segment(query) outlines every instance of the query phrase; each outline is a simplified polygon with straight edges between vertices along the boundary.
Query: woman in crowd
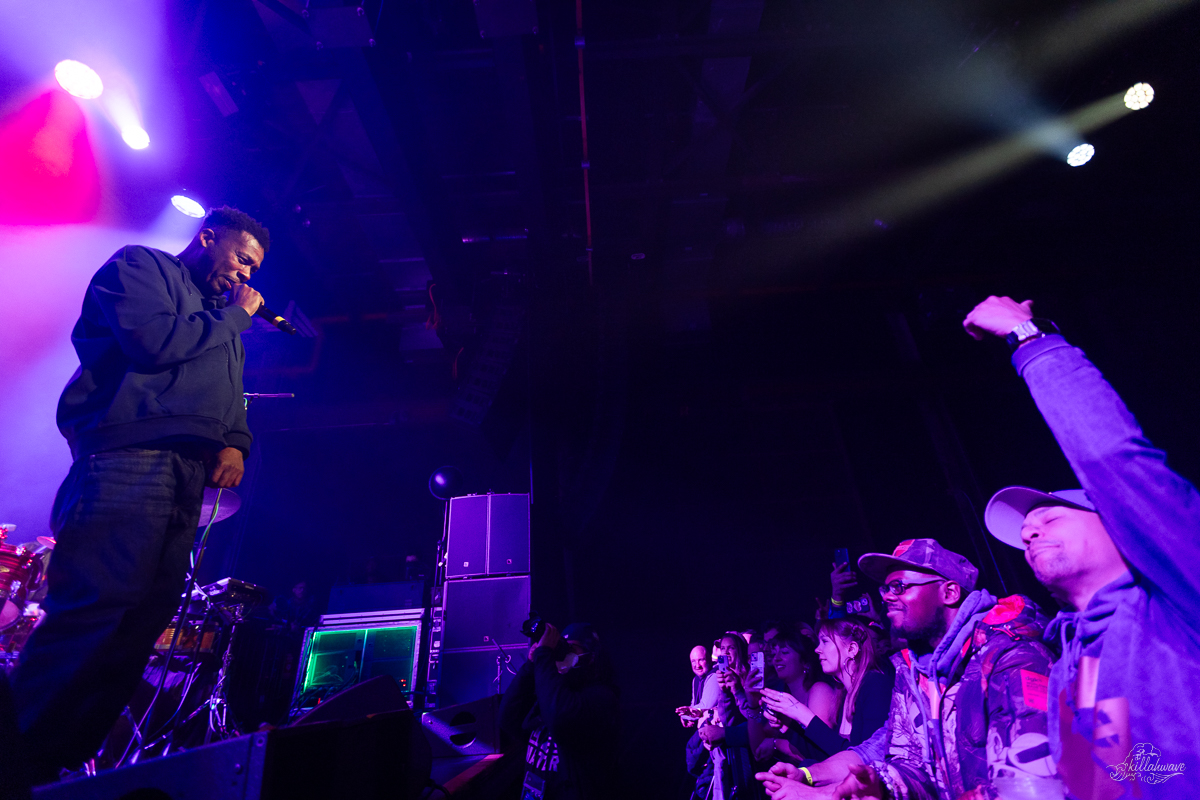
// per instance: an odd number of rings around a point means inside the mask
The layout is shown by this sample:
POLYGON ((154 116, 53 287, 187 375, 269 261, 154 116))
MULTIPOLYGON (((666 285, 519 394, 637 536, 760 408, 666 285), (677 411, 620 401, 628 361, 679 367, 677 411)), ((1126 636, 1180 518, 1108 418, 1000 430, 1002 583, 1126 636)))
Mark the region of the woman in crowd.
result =
POLYGON ((831 755, 853 745, 861 744, 886 722, 892 693, 892 680, 879 668, 877 639, 866 617, 849 616, 823 621, 818 629, 818 645, 815 651, 823 672, 838 683, 842 691, 842 700, 833 719, 817 713, 810 705, 787 693, 764 689, 763 702, 774 715, 784 717, 800 725, 806 738, 827 755, 831 755))
MULTIPOLYGON (((761 695, 764 704, 768 696, 787 697, 830 726, 836 725, 841 698, 839 691, 823 678, 811 640, 795 626, 785 626, 772 641, 774 647, 772 661, 777 677, 770 687, 763 689, 761 695)), ((757 759, 769 762, 782 760, 794 763, 814 759, 823 759, 832 753, 826 751, 793 724, 783 729, 773 724, 774 720, 766 718, 760 724, 750 726, 750 741, 757 759)))
POLYGON ((737 632, 728 632, 718 642, 718 658, 724 657, 726 669, 714 669, 715 681, 706 684, 701 706, 712 703, 712 718, 703 720, 688 747, 689 771, 698 776, 694 798, 713 797, 713 783, 719 781, 725 797, 734 800, 761 797, 761 788, 753 778, 754 772, 748 743, 743 732, 731 742, 726 736, 732 731, 744 731, 750 703, 743 690, 743 682, 748 670, 748 650, 745 638, 737 632), (719 694, 713 699, 712 690, 714 683, 719 694))

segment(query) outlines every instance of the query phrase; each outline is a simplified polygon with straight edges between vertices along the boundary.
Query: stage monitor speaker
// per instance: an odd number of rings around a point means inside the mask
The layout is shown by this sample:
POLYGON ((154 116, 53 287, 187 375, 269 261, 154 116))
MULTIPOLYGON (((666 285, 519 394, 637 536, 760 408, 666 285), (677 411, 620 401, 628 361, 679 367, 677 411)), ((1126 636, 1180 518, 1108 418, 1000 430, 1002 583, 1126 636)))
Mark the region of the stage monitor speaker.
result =
POLYGON ((364 800, 420 797, 430 775, 429 747, 408 708, 348 722, 331 721, 246 735, 103 772, 94 777, 39 787, 33 791, 33 800, 127 800, 131 798, 168 798, 172 800, 287 800, 304 797, 351 797, 364 800), (413 747, 421 748, 426 755, 423 761, 413 755, 413 747))
MULTIPOLYGON (((454 704, 469 703, 504 691, 510 686, 514 676, 502 668, 498 690, 497 683, 497 658, 501 653, 494 647, 442 652, 439 659, 439 676, 437 686, 437 701, 440 709, 454 704)), ((510 657, 508 665, 515 674, 526 661, 529 644, 527 639, 524 644, 504 646, 505 653, 510 657)))
POLYGON ((450 579, 489 575, 529 573, 529 494, 491 494, 451 498, 447 537, 446 576, 450 579))
POLYGON ((452 757, 487 754, 500 752, 499 726, 499 707, 502 695, 494 694, 479 700, 428 711, 421 714, 421 722, 425 737, 431 747, 434 757, 452 757))
POLYGON ((528 618, 530 607, 530 577, 525 575, 500 578, 487 578, 465 581, 447 581, 443 598, 443 635, 441 645, 442 651, 483 647, 492 648, 492 641, 505 645, 528 645, 528 639, 520 633, 521 624, 528 618))
POLYGON ((334 720, 353 720, 377 713, 410 710, 405 694, 396 679, 390 675, 382 675, 349 687, 330 697, 297 719, 294 724, 301 725, 334 720))

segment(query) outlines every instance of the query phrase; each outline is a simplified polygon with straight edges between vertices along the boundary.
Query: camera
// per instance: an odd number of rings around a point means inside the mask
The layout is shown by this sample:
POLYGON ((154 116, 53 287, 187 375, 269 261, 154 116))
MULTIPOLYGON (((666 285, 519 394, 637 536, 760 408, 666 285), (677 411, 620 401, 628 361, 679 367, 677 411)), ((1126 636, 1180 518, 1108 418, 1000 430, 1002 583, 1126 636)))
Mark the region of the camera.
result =
POLYGON ((531 611, 528 619, 523 622, 520 629, 521 634, 533 640, 540 639, 544 631, 544 621, 536 611, 531 611))

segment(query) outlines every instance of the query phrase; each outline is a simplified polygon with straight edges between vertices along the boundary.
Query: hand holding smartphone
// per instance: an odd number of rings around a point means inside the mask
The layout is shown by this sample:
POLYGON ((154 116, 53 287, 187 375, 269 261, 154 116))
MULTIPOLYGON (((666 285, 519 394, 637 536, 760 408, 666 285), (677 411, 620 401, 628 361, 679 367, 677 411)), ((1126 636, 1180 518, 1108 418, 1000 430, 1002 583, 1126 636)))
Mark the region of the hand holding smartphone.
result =
POLYGON ((746 688, 750 691, 760 691, 764 688, 765 664, 765 654, 761 651, 757 651, 749 654, 749 665, 750 669, 748 677, 748 683, 746 688))

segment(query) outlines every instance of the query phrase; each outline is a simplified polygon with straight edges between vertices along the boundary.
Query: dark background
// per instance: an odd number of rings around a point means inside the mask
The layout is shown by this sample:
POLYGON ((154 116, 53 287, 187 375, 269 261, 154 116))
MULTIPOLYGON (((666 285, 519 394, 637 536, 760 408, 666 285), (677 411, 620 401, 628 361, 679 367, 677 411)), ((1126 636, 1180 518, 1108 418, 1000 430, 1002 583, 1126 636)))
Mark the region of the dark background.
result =
MULTIPOLYGON (((529 7, 480 0, 366 1, 364 14, 375 46, 315 46, 317 33, 291 0, 189 0, 171 5, 178 88, 190 112, 188 183, 212 203, 230 202, 262 218, 276 241, 255 286, 317 334, 289 339, 262 327, 248 334, 247 392, 295 392, 295 400, 259 400, 249 412, 258 443, 241 493, 248 507, 216 529, 205 569, 284 590, 303 577, 320 591, 362 572, 369 557, 396 565, 410 552, 431 563, 443 516, 425 481, 439 465, 458 465, 470 492, 533 492, 533 605, 555 622, 594 622, 621 671, 626 796, 673 797, 683 787, 683 732, 671 710, 688 697, 688 648, 768 618, 812 618, 815 597, 827 595, 833 549, 889 551, 902 538, 932 536, 981 566, 988 589, 1044 596, 1015 552, 979 533, 978 515, 991 492, 1014 483, 1061 489, 1076 483, 998 341, 974 342, 961 331, 962 316, 990 293, 1030 299, 1099 365, 1182 475, 1200 477, 1197 287, 1197 14, 1191 3, 856 3, 584 2, 583 27, 593 241, 587 250, 574 4, 556 0, 529 7), (1049 152, 909 215, 841 219, 846 236, 830 236, 830 215, 847 201, 1140 82, 1155 86, 1155 104, 1087 135, 1098 155, 1078 170, 1049 152), (516 310, 516 344, 496 356, 505 373, 476 423, 457 415, 503 309, 516 310), (240 109, 222 117, 196 79, 215 70, 240 109), (480 20, 488 13, 514 25, 508 32, 480 20)), ((149 219, 159 208, 130 197, 126 214, 149 219)))

